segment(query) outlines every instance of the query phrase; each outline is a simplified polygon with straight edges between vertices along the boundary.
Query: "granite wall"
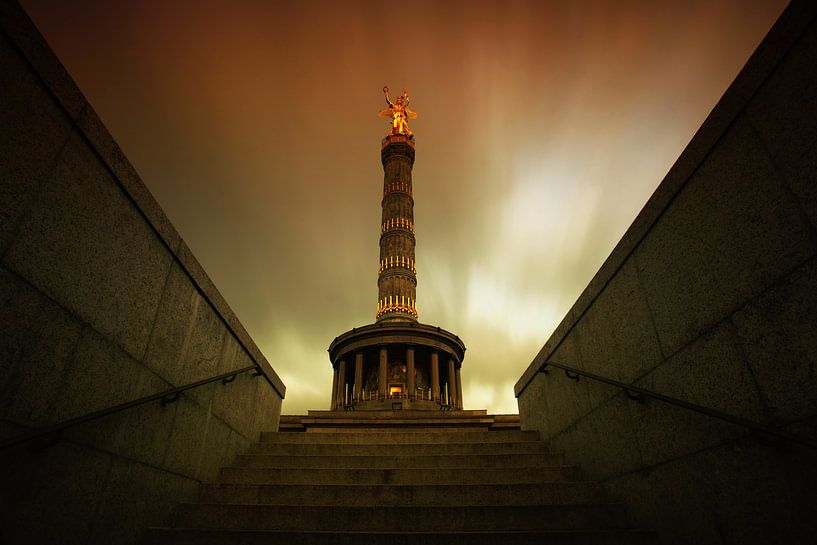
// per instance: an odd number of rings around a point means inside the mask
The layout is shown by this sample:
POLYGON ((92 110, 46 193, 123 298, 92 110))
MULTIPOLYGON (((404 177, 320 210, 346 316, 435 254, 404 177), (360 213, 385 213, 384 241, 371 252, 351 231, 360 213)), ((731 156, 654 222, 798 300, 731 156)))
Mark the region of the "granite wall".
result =
POLYGON ((593 478, 604 480, 613 498, 627 502, 636 525, 659 530, 665 545, 807 543, 817 536, 817 451, 790 445, 770 445, 751 436, 745 429, 654 401, 634 402, 613 387, 583 379, 575 383, 553 367, 548 375, 537 372, 545 360, 572 366, 817 440, 817 69, 817 3, 796 1, 789 6, 725 94, 607 260, 515 386, 523 428, 536 430, 593 478))
POLYGON ((0 439, 242 367, 256 364, 264 374, 245 373, 228 385, 217 383, 184 393, 178 401, 164 406, 157 401, 66 431, 55 444, 32 443, 0 450, 0 544, 132 544, 147 526, 162 523, 177 502, 194 500, 199 482, 211 479, 264 430, 276 430, 285 387, 248 335, 37 30, 15 2, 0 0, 0 439))

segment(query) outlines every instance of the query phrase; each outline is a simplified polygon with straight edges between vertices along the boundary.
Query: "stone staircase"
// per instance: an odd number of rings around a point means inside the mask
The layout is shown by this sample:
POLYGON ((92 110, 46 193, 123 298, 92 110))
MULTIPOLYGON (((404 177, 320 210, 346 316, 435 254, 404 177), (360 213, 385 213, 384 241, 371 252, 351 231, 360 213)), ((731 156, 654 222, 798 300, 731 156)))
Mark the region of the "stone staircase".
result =
POLYGON ((198 503, 179 505, 168 528, 151 528, 144 539, 147 545, 371 544, 375 545, 444 543, 449 545, 506 544, 656 544, 652 533, 629 529, 623 505, 608 502, 599 484, 584 479, 579 468, 565 464, 559 455, 550 452, 535 432, 520 431, 517 415, 491 416, 482 411, 455 411, 437 414, 417 411, 351 412, 310 411, 306 417, 282 417, 281 432, 267 433, 231 466, 222 470, 219 482, 203 485, 198 503))

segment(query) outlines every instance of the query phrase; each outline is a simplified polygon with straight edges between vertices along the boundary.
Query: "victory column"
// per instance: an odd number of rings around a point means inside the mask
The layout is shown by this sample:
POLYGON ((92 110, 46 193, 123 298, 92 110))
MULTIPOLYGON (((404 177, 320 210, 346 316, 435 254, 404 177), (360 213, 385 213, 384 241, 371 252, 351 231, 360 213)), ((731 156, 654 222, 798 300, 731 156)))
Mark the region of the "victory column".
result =
POLYGON ((384 173, 380 235, 380 256, 378 268, 378 297, 375 323, 356 328, 335 338, 328 349, 334 372, 330 410, 453 410, 462 409, 461 368, 465 350, 463 342, 455 335, 438 327, 422 324, 418 320, 416 293, 415 239, 413 210, 412 169, 415 157, 414 136, 407 121, 418 117, 410 108, 407 89, 392 102, 387 86, 383 90, 387 106, 378 114, 391 120, 389 132, 382 140, 381 157, 384 173))

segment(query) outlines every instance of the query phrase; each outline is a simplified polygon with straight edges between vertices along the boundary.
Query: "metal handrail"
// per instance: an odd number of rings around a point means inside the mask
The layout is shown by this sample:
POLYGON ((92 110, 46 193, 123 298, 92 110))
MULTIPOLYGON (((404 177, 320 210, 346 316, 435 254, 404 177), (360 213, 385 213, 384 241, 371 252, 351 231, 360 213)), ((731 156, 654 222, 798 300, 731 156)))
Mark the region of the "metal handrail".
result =
POLYGON ((49 435, 54 434, 56 439, 63 430, 81 424, 157 400, 161 401, 162 406, 172 403, 178 400, 182 392, 221 380, 223 384, 229 384, 239 375, 256 369, 254 376, 260 376, 264 374, 256 364, 195 382, 107 408, 96 411, 55 424, 32 430, 18 436, 13 437, 0 442, 0 449, 11 447, 28 441, 49 435))
POLYGON ((813 449, 817 450, 817 442, 812 440, 796 436, 780 430, 740 417, 658 393, 578 369, 549 361, 545 361, 538 372, 549 374, 547 367, 551 366, 563 370, 568 378, 578 382, 581 376, 617 387, 624 391, 626 398, 637 401, 642 401, 646 398, 650 398, 724 421, 744 427, 756 434, 798 444, 813 449))

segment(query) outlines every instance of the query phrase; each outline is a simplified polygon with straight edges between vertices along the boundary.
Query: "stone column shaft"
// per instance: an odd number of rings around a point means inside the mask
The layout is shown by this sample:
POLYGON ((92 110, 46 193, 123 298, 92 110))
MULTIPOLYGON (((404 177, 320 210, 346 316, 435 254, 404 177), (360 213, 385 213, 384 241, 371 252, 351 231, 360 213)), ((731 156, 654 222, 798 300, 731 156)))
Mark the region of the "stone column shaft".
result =
POLYGON ((337 406, 338 392, 337 394, 338 382, 338 370, 337 366, 333 366, 333 377, 332 392, 330 404, 330 410, 334 410, 337 406))
POLYGON ((387 377, 388 357, 387 348, 383 346, 380 350, 379 363, 379 392, 380 396, 385 398, 387 394, 387 377))
POLYGON ((412 187, 411 173, 415 156, 413 140, 405 135, 390 135, 384 141, 381 151, 381 157, 384 173, 381 225, 380 250, 380 258, 378 272, 378 301, 376 317, 377 321, 417 321, 416 294, 415 246, 412 187))
POLYGON ((456 406, 458 398, 457 393, 456 384, 455 363, 453 359, 449 359, 448 364, 448 380, 449 402, 451 405, 456 406))
POLYGON ((416 394, 415 389, 415 373, 414 350, 412 347, 408 347, 406 356, 407 362, 407 396, 413 396, 416 394))
POLYGON ((462 385, 461 380, 461 368, 456 368, 455 372, 456 378, 457 405, 458 409, 463 409, 462 385))
POLYGON ((439 367, 438 352, 432 352, 431 357, 431 375, 432 397, 434 401, 440 401, 440 390, 439 371, 439 367))
POLYGON ((355 356, 355 365, 354 388, 354 399, 359 400, 361 395, 362 389, 363 361, 363 354, 359 351, 355 356))
POLYGON ((340 360, 338 374, 338 382, 337 401, 338 405, 343 405, 345 402, 346 369, 346 360, 340 360))

